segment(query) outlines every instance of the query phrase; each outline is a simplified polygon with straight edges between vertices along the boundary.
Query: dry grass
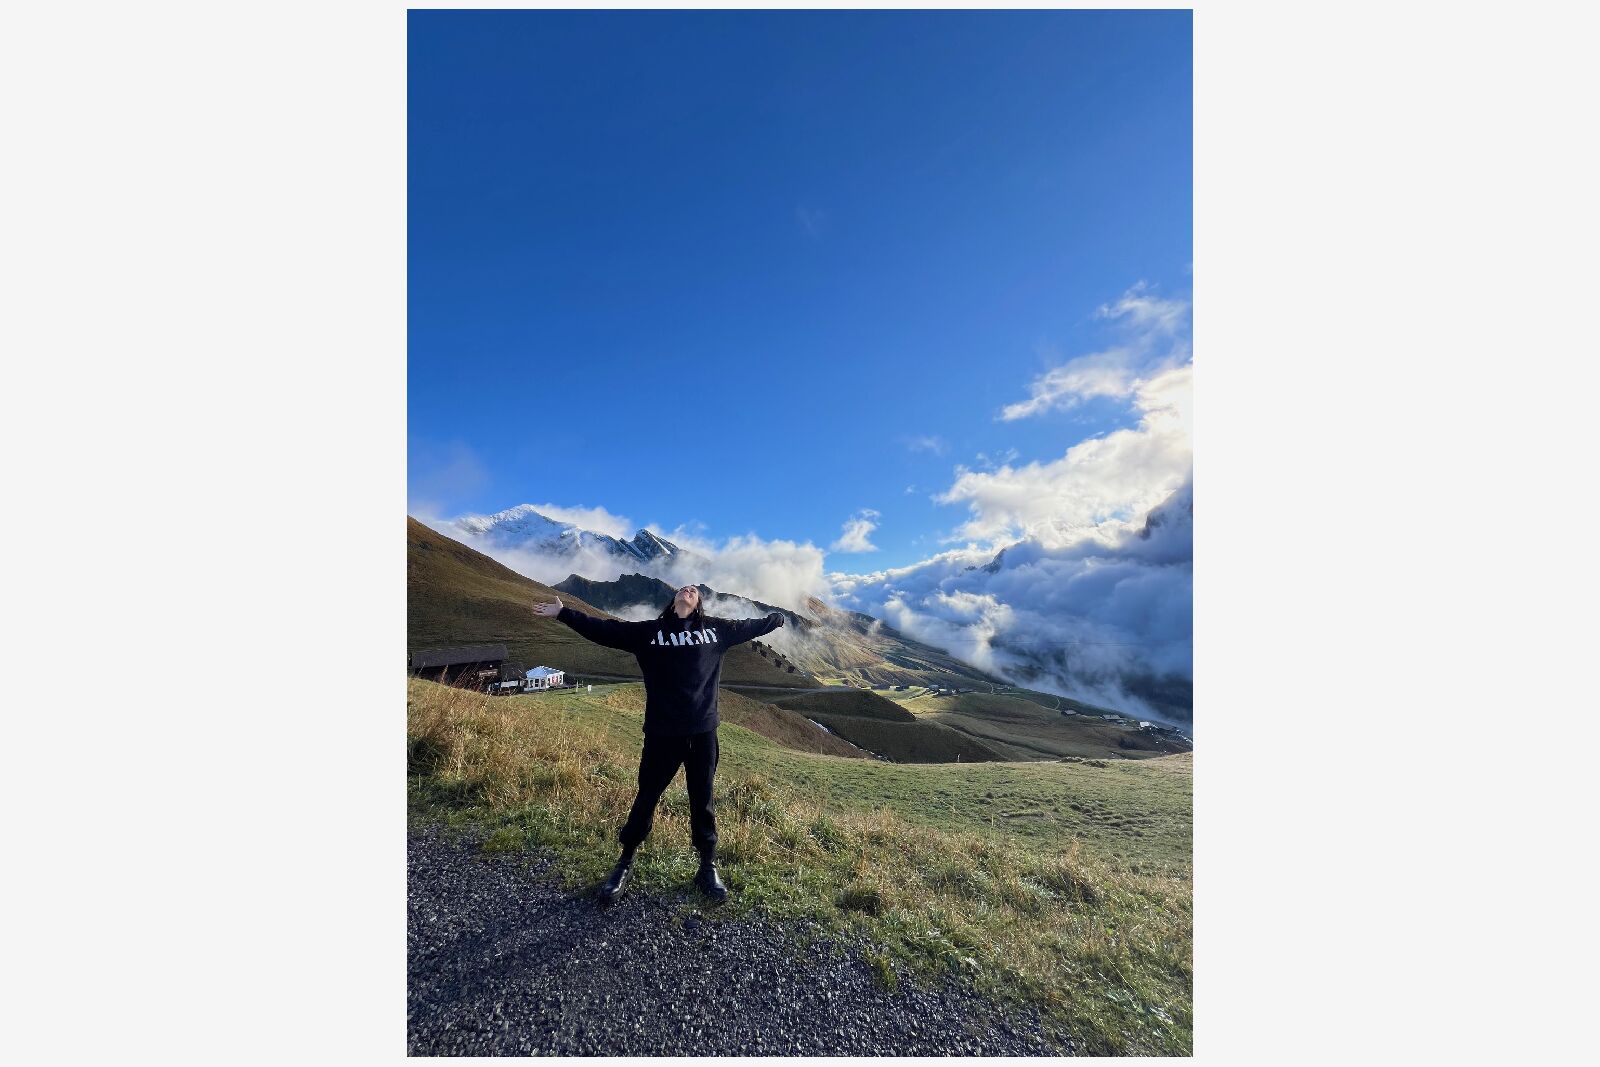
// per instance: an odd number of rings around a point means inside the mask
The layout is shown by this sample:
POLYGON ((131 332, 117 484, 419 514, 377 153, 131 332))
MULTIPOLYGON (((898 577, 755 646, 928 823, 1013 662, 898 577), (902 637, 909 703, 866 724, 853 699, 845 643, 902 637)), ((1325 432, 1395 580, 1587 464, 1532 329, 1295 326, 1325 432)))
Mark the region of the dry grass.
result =
MULTIPOLYGON (((860 934, 875 944, 873 967, 887 983, 908 975, 955 972, 991 994, 1038 1004, 1064 1023, 1094 1052, 1187 1054, 1190 1050, 1191 908, 1187 877, 1142 874, 1087 852, 1074 840, 1057 849, 1026 848, 1005 837, 919 824, 878 805, 859 789, 852 804, 823 803, 787 784, 757 757, 772 745, 762 739, 735 768, 725 760, 716 784, 720 863, 732 892, 731 911, 760 908, 776 916, 814 919, 830 929, 860 934)), ((615 858, 614 834, 633 802, 638 744, 637 694, 621 689, 561 698, 497 699, 413 681, 407 715, 412 806, 420 814, 471 819, 491 829, 490 848, 543 847, 553 849, 571 886, 598 882, 615 858)), ((636 874, 641 889, 669 893, 681 890, 694 861, 688 850, 688 802, 679 778, 663 799, 652 835, 640 851, 636 874)), ((857 764, 830 756, 783 753, 783 758, 857 764)))

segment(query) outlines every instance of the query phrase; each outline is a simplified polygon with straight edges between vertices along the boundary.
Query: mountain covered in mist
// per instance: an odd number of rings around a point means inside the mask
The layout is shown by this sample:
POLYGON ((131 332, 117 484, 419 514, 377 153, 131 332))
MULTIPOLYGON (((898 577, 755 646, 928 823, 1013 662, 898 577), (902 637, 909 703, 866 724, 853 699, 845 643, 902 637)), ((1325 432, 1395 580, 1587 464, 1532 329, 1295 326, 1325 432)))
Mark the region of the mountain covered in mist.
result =
POLYGON ((1057 692, 1081 685, 1098 700, 1125 708, 1131 698, 1161 720, 1187 725, 1192 724, 1192 624, 1193 486, 1190 480, 1149 511, 1140 525, 1113 543, 1085 539, 1066 547, 1052 546, 1035 535, 1009 545, 984 564, 966 566, 962 574, 946 581, 949 589, 990 595, 1018 611, 1029 611, 1020 624, 993 634, 988 647, 1008 680, 1057 692))
MULTIPOLYGON (((505 644, 512 661, 526 666, 550 665, 576 675, 638 677, 639 669, 635 656, 585 639, 557 620, 533 615, 533 604, 550 602, 558 595, 555 589, 526 576, 408 516, 407 525, 407 651, 477 644, 505 644)), ((724 659, 722 678, 726 684, 813 686, 817 683, 803 672, 791 672, 744 644, 729 650, 724 659)), ((564 590, 564 600, 576 610, 605 618, 605 608, 564 590)))
POLYGON ((664 563, 678 560, 694 562, 704 559, 641 527, 632 539, 626 540, 582 528, 576 524, 551 518, 539 512, 534 505, 523 504, 486 516, 465 516, 446 523, 445 531, 461 535, 489 547, 529 552, 546 556, 576 556, 595 551, 632 565, 664 563))

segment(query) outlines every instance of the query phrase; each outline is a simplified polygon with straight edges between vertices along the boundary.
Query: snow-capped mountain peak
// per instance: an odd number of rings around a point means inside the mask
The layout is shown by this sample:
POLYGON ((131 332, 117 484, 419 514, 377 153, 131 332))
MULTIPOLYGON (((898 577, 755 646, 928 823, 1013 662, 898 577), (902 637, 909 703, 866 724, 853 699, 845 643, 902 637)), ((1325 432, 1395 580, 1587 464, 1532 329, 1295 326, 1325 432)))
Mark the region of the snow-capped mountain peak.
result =
POLYGON ((646 529, 641 528, 631 542, 623 542, 628 546, 642 559, 668 558, 684 554, 684 550, 646 529))
POLYGON ((517 537, 555 538, 579 530, 574 524, 561 522, 547 517, 537 511, 533 505, 523 504, 501 511, 489 516, 465 516, 454 520, 456 526, 463 531, 478 536, 493 535, 498 538, 517 537))
POLYGON ((522 550, 552 556, 571 555, 585 549, 597 550, 629 564, 662 562, 680 558, 691 561, 700 558, 642 527, 631 540, 624 540, 541 514, 533 504, 521 504, 487 516, 469 515, 455 519, 449 525, 470 540, 493 548, 522 550))

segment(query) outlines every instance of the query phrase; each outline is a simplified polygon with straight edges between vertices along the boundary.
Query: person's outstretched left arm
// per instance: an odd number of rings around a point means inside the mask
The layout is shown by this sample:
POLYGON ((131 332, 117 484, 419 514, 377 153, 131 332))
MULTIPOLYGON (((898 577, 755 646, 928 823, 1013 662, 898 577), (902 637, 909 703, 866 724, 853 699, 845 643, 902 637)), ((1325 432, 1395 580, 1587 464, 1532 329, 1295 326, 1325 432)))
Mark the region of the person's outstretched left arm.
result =
POLYGON ((722 645, 729 647, 758 638, 784 625, 784 615, 780 612, 774 611, 764 618, 739 620, 721 620, 716 626, 722 645))

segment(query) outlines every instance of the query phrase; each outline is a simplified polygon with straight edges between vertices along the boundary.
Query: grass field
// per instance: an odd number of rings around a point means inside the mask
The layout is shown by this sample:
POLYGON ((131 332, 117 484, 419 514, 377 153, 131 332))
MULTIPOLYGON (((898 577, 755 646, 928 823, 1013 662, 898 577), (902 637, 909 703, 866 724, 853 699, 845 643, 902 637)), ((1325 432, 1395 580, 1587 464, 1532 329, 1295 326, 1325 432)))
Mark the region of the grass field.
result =
POLYGON ((871 758, 871 754, 841 737, 819 729, 801 713, 757 700, 732 691, 719 689, 719 715, 722 722, 736 724, 776 741, 784 747, 803 751, 859 758, 871 758))
POLYGON ((1013 758, 990 743, 937 722, 924 721, 879 693, 850 687, 827 692, 777 693, 751 693, 777 707, 797 712, 817 722, 853 744, 897 763, 932 763, 984 761, 1013 758))
POLYGON ((967 693, 940 699, 932 720, 975 735, 1011 753, 1014 758, 1057 758, 1065 756, 1136 759, 1187 751, 1189 746, 1176 744, 1160 736, 1110 723, 1093 714, 1064 715, 1021 697, 976 693, 967 693))
POLYGON ((1192 746, 1172 738, 1106 721, 1086 704, 1042 694, 972 692, 937 696, 920 689, 884 692, 882 696, 922 721, 942 725, 969 736, 995 750, 998 758, 1010 760, 1052 760, 1070 756, 1106 759, 1141 759, 1188 751, 1192 746), (1062 715, 1060 709, 1079 711, 1074 715, 1062 715))
POLYGON ((912 723, 918 720, 915 715, 877 692, 842 687, 830 692, 771 693, 760 694, 770 703, 800 711, 809 716, 818 713, 875 719, 883 721, 912 723))
MULTIPOLYGON (((1152 732, 1107 721, 1094 714, 1065 715, 1040 701, 1014 695, 973 692, 936 696, 921 687, 907 691, 843 689, 789 693, 751 691, 749 695, 782 708, 798 711, 859 746, 897 762, 1052 761, 1071 756, 1104 759, 1140 759, 1189 751, 1190 745, 1152 732)), ((1077 703, 1052 697, 1065 707, 1077 703)))
MULTIPOLYGON (((867 938, 882 981, 953 970, 992 995, 1036 1004, 1071 1028, 1092 1052, 1188 1054, 1191 1042, 1190 757, 1041 763, 896 764, 799 750, 725 720, 716 790, 720 866, 732 892, 729 913, 755 909, 867 938)), ((615 832, 633 799, 644 697, 640 684, 496 699, 413 680, 408 685, 408 782, 412 817, 481 826, 494 850, 550 849, 573 889, 598 884, 616 858, 615 832)), ((668 790, 634 871, 639 889, 698 904, 685 890, 695 864, 688 842, 687 798, 680 776, 668 790)))

